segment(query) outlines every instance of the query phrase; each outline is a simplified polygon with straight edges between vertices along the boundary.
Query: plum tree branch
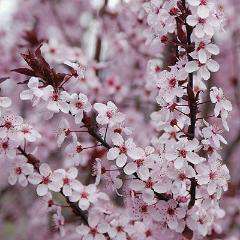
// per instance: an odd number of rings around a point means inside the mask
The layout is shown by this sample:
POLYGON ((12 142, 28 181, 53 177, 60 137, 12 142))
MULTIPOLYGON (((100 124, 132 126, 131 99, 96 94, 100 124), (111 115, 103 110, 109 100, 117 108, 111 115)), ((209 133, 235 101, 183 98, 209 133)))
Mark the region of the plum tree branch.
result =
MULTIPOLYGON (((88 225, 87 214, 86 216, 85 212, 80 209, 77 204, 70 201, 68 197, 64 196, 65 195, 61 192, 60 192, 64 197, 66 201, 71 208, 74 213, 79 216, 80 216, 83 222, 88 225)), ((17 146, 19 147, 17 148, 21 154, 22 155, 27 159, 28 163, 32 164, 37 172, 39 172, 39 166, 40 162, 36 157, 31 154, 26 153, 26 152, 21 146, 17 146)))

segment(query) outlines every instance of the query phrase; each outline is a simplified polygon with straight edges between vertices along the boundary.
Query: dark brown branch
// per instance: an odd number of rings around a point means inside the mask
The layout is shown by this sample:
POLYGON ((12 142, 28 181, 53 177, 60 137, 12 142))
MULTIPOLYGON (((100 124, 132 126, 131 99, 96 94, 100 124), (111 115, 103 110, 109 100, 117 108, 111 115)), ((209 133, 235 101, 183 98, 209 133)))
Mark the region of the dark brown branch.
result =
MULTIPOLYGON (((192 141, 195 137, 195 131, 197 118, 198 108, 198 95, 199 93, 195 95, 194 93, 193 84, 194 86, 193 79, 193 73, 190 73, 188 77, 187 93, 188 99, 188 104, 190 112, 189 114, 190 120, 190 125, 188 129, 188 139, 192 141)), ((186 5, 186 1, 182 0, 182 14, 184 19, 184 23, 183 23, 186 28, 186 39, 183 37, 178 39, 183 39, 183 41, 186 41, 188 46, 187 49, 192 49, 191 34, 192 36, 193 28, 187 24, 186 19, 190 12, 186 5)), ((195 178, 191 178, 190 197, 191 195, 190 201, 188 205, 189 208, 192 208, 194 206, 196 198, 196 192, 197 182, 195 178)), ((193 60, 188 51, 186 49, 187 53, 188 61, 192 61, 193 60)), ((189 163, 189 165, 190 165, 194 168, 193 164, 189 163)))
MULTIPOLYGON (((100 62, 101 58, 102 48, 102 39, 100 35, 99 36, 99 32, 97 35, 96 42, 95 52, 94 59, 96 62, 96 63, 100 62)), ((99 11, 99 17, 103 17, 106 11, 106 9, 108 5, 108 0, 105 0, 103 5, 99 11)), ((96 69, 96 75, 99 76, 99 71, 100 70, 96 69)))
MULTIPOLYGON (((86 213, 79 208, 77 204, 70 201, 68 197, 64 196, 65 195, 61 192, 60 192, 64 197, 66 201, 69 205, 74 213, 79 216, 80 216, 83 222, 88 225, 88 222, 86 213)), ((40 162, 36 157, 31 154, 26 153, 26 151, 20 146, 17 148, 24 157, 26 157, 27 161, 34 166, 34 168, 38 173, 39 171, 39 166, 40 162)))
MULTIPOLYGON (((112 146, 109 145, 106 141, 106 137, 103 138, 98 132, 97 130, 96 123, 92 121, 93 120, 89 118, 85 115, 83 119, 83 122, 88 130, 89 134, 103 146, 107 149, 109 150, 112 146)), ((159 200, 169 201, 172 197, 166 194, 162 194, 158 193, 155 192, 155 194, 159 200)), ((139 178, 135 172, 134 176, 138 179, 140 179, 139 178)))

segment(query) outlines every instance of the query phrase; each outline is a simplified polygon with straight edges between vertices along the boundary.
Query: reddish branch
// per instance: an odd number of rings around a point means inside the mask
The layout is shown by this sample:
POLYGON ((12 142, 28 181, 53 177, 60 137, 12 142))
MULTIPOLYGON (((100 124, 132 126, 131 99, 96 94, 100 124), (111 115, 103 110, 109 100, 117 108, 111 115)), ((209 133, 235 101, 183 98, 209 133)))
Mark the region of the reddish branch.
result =
MULTIPOLYGON (((41 79, 40 81, 42 84, 41 88, 50 85, 53 87, 56 92, 58 92, 63 86, 75 73, 73 70, 70 74, 62 73, 58 73, 55 69, 51 67, 42 55, 41 48, 42 45, 40 44, 35 51, 32 51, 28 50, 28 52, 21 55, 30 68, 23 67, 11 70, 21 74, 31 77, 37 77, 41 79)), ((26 83, 30 80, 28 80, 22 83, 26 83)))

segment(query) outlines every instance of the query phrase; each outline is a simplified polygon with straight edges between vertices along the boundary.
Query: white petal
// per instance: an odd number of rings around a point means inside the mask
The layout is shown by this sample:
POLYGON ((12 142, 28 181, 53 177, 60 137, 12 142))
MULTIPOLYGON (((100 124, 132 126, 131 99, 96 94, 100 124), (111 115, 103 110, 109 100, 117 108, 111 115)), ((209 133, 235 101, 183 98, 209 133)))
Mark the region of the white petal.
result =
POLYGON ((56 192, 60 192, 61 186, 59 183, 55 182, 51 182, 48 184, 48 188, 53 191, 56 192))
POLYGON ((191 73, 197 71, 199 68, 198 63, 195 61, 191 61, 187 63, 185 67, 186 72, 191 73))
POLYGON ((219 69, 220 68, 218 63, 215 61, 211 59, 207 62, 207 65, 208 69, 212 72, 217 72, 219 69))
POLYGON ((77 168, 73 167, 71 167, 67 172, 68 177, 71 179, 75 179, 77 177, 78 173, 78 172, 77 168))
POLYGON ((154 184, 153 189, 158 193, 164 193, 169 191, 170 189, 170 182, 166 181, 167 182, 161 182, 154 184))
POLYGON ((207 18, 209 15, 209 8, 207 6, 201 5, 200 5, 197 10, 197 13, 199 17, 203 18, 207 18))
POLYGON ((204 28, 202 24, 200 24, 196 25, 196 27, 194 29, 194 34, 199 38, 203 38, 205 34, 205 32, 203 30, 204 28))
POLYGON ((206 48, 210 53, 214 55, 218 55, 220 52, 219 47, 215 44, 208 44, 206 47, 206 48))
POLYGON ((81 210, 87 210, 89 208, 90 204, 90 202, 86 199, 82 199, 82 197, 79 201, 78 205, 81 210))
POLYGON ((64 185, 63 188, 63 194, 66 196, 71 196, 72 194, 72 190, 70 186, 68 185, 64 185))
POLYGON ((206 66, 202 66, 199 70, 199 72, 201 76, 204 80, 209 80, 211 75, 210 74, 210 73, 207 68, 206 66))
POLYGON ((205 24, 204 27, 204 31, 208 36, 212 37, 214 35, 214 31, 213 27, 209 24, 205 24))
POLYGON ((138 174, 139 178, 143 180, 144 181, 146 181, 149 177, 150 173, 148 168, 144 166, 141 166, 138 170, 138 174))
POLYGON ((19 183, 21 186, 25 187, 29 184, 28 183, 26 176, 23 174, 21 174, 18 179, 19 183))
POLYGON ((36 173, 33 174, 28 177, 28 181, 32 184, 35 185, 39 184, 42 180, 42 178, 40 174, 36 173))
POLYGON ((20 93, 20 99, 23 100, 32 100, 33 98, 33 94, 31 90, 28 89, 23 91, 20 93))
POLYGON ((202 63, 206 63, 207 61, 207 55, 205 50, 203 49, 202 49, 199 51, 198 52, 199 61, 202 63))
POLYGON ((216 187, 217 187, 215 183, 214 182, 210 182, 207 187, 207 190, 210 195, 213 195, 216 191, 216 187))
POLYGON ((11 104, 12 102, 10 98, 6 97, 0 97, 0 105, 1 107, 8 108, 11 104))
POLYGON ((198 22, 198 20, 195 16, 191 15, 187 17, 186 21, 188 25, 192 26, 196 26, 198 22))
POLYGON ((47 194, 48 192, 48 186, 45 184, 42 184, 38 185, 38 186, 36 190, 38 195, 39 196, 43 196, 47 194))
POLYGON ((127 160, 127 156, 125 154, 121 154, 117 157, 116 161, 116 165, 121 168, 126 164, 127 160))
POLYGON ((108 160, 112 160, 116 159, 119 155, 120 151, 119 148, 115 147, 110 149, 109 150, 107 154, 107 158, 108 160))
POLYGON ((70 109, 69 104, 66 102, 60 102, 60 110, 65 113, 68 113, 70 109))
POLYGON ((8 181, 10 185, 15 185, 17 181, 17 177, 14 173, 14 176, 12 173, 10 176, 9 174, 8 181))
POLYGON ((57 102, 53 101, 52 101, 48 103, 47 108, 49 110, 55 112, 59 112, 59 110, 60 110, 58 105, 57 102))
POLYGON ((52 172, 48 164, 44 163, 40 165, 39 170, 41 175, 45 177, 49 176, 52 172))
POLYGON ((82 236, 87 235, 90 229, 89 228, 89 227, 83 224, 79 226, 76 228, 77 233, 78 233, 82 236))
POLYGON ((80 124, 82 122, 83 116, 83 111, 81 111, 75 115, 75 122, 76 124, 80 124))
POLYGON ((128 156, 135 160, 140 159, 142 159, 145 155, 145 153, 143 149, 139 147, 133 147, 135 148, 130 148, 132 149, 128 150, 127 154, 128 152, 128 156))
POLYGON ((124 142, 123 138, 120 134, 116 133, 117 134, 114 134, 111 138, 114 145, 119 146, 123 144, 124 142))
POLYGON ((199 0, 187 0, 188 3, 192 6, 199 6, 200 2, 199 0))
POLYGON ((133 162, 129 162, 131 163, 127 163, 127 164, 124 168, 124 170, 125 174, 130 175, 136 172, 137 170, 137 164, 133 162))
POLYGON ((107 108, 105 104, 100 103, 96 103, 94 104, 94 108, 97 112, 101 113, 105 113, 107 110, 107 108))
POLYGON ((28 82, 28 84, 27 84, 30 89, 34 88, 38 88, 39 83, 39 79, 36 77, 31 77, 28 82))
POLYGON ((178 158, 174 161, 174 165, 176 169, 181 169, 182 168, 184 164, 184 160, 182 158, 178 158))

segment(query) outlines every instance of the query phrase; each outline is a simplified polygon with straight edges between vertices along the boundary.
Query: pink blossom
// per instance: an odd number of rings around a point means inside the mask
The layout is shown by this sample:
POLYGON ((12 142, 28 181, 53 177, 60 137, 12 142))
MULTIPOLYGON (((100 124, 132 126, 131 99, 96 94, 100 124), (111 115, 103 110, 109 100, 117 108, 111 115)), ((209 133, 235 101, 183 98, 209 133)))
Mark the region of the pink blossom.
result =
POLYGON ((119 112, 115 104, 111 102, 108 102, 107 105, 100 103, 93 104, 95 109, 98 113, 98 115, 96 119, 99 124, 104 125, 108 124, 111 126, 123 122, 124 118, 125 118, 123 114, 119 112))
POLYGON ((33 174, 33 167, 31 164, 27 163, 25 159, 18 159, 18 160, 14 162, 14 166, 12 168, 10 172, 10 174, 8 178, 8 182, 12 185, 15 185, 17 181, 18 181, 21 186, 26 187, 28 184, 27 176, 33 174))
POLYGON ((28 179, 29 182, 34 185, 38 185, 36 190, 38 195, 41 196, 43 196, 47 194, 49 190, 57 192, 59 192, 61 188, 62 183, 61 182, 61 174, 57 173, 53 173, 48 164, 44 163, 40 165, 39 170, 40 173, 36 173, 36 172, 29 176, 28 179))

